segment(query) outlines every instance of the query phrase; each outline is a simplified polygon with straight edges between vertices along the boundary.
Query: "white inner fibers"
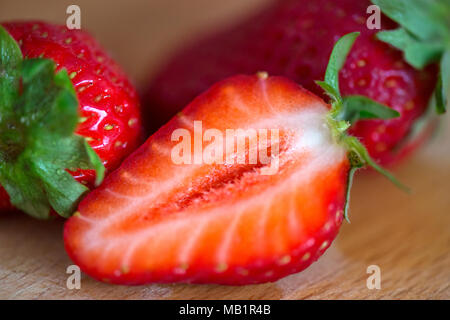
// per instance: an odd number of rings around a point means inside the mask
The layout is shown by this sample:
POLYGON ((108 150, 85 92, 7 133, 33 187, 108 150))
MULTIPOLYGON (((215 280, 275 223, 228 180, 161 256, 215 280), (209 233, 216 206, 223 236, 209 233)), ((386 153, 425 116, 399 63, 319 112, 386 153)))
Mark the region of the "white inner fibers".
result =
MULTIPOLYGON (((233 204, 231 210, 225 210, 221 207, 191 212, 189 207, 178 213, 174 219, 169 218, 149 228, 144 228, 135 232, 118 234, 113 232, 114 236, 108 237, 104 236, 102 232, 112 229, 130 214, 137 212, 145 212, 145 208, 151 207, 155 199, 173 188, 178 179, 184 179, 193 172, 188 168, 177 170, 170 179, 163 181, 154 181, 150 178, 142 188, 152 190, 130 199, 130 195, 122 195, 108 189, 104 190, 124 199, 124 205, 112 212, 106 217, 102 216, 99 221, 81 216, 90 226, 83 239, 84 250, 100 250, 103 256, 98 259, 107 258, 110 252, 117 252, 117 248, 126 249, 123 253, 122 265, 127 265, 133 260, 136 248, 147 243, 174 241, 179 235, 190 233, 190 238, 178 241, 183 244, 178 247, 179 265, 189 262, 190 253, 202 235, 220 215, 232 215, 231 222, 223 226, 226 230, 220 244, 220 249, 215 253, 218 264, 226 261, 232 240, 235 236, 236 226, 245 210, 256 206, 261 206, 260 235, 254 235, 263 241, 266 236, 264 232, 270 211, 271 206, 275 205, 280 196, 300 184, 306 184, 313 179, 317 174, 342 161, 346 155, 345 149, 335 144, 332 140, 329 129, 325 121, 325 115, 328 110, 322 105, 314 105, 294 114, 282 114, 270 119, 270 123, 258 122, 248 126, 254 128, 272 128, 276 125, 281 128, 292 129, 295 133, 291 146, 286 152, 295 155, 307 155, 303 166, 282 183, 272 186, 265 191, 252 197, 247 197, 233 204)), ((296 214, 291 212, 286 212, 292 225, 291 232, 297 232, 303 227, 296 214)), ((124 178, 142 184, 141 180, 125 175, 124 178)))

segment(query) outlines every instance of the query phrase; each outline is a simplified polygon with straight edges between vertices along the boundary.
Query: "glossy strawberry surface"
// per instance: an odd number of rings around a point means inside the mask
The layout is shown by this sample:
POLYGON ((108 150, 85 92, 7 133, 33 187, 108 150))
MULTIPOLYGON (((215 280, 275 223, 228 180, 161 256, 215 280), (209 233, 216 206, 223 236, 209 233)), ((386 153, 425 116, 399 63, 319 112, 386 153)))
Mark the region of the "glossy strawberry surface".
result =
MULTIPOLYGON (((89 34, 80 30, 69 30, 64 26, 55 25, 36 21, 22 22, 1 23, 18 43, 25 58, 47 58, 53 60, 57 66, 57 70, 66 69, 75 88, 79 103, 80 115, 80 122, 77 130, 78 134, 84 136, 103 162, 107 170, 111 170, 117 167, 123 158, 136 148, 141 139, 142 129, 140 113, 140 104, 135 90, 121 69, 89 34)), ((95 172, 90 170, 79 170, 71 174, 81 183, 92 186, 95 178, 95 172)), ((7 194, 2 192, 1 197, 7 205, 7 194)), ((1 208, 10 207, 6 205, 1 208)))
MULTIPOLYGON (((361 33, 340 75, 341 95, 363 95, 391 107, 402 114, 399 119, 361 121, 354 126, 351 133, 363 142, 373 158, 384 165, 396 162, 411 149, 410 135, 416 120, 424 114, 436 83, 437 69, 433 65, 419 72, 405 62, 401 52, 376 39, 375 35, 379 30, 369 30, 366 23, 370 15, 365 12, 371 4, 369 0, 279 0, 257 15, 230 29, 196 43, 177 54, 153 79, 146 93, 146 118, 154 131, 194 97, 215 82, 238 73, 252 74, 258 71, 266 71, 273 75, 285 76, 297 82, 309 90, 325 98, 324 93, 314 82, 323 78, 330 54, 334 44, 344 34, 357 31, 361 33)), ((382 15, 381 30, 395 29, 396 24, 382 15)), ((429 136, 430 127, 423 133, 429 136)), ((417 142, 425 140, 423 135, 417 142)))
MULTIPOLYGON (((133 285, 157 282, 215 283, 237 285, 273 281, 289 274, 301 271, 317 259, 329 246, 337 234, 342 221, 349 168, 346 149, 333 140, 326 118, 329 108, 322 100, 289 80, 279 77, 249 76, 235 76, 217 84, 198 97, 181 112, 153 135, 96 189, 81 202, 78 212, 65 225, 64 236, 66 250, 75 263, 87 274, 101 281, 133 285), (273 162, 278 153, 278 170, 272 174, 262 174, 267 165, 260 162, 239 164, 234 161, 222 163, 176 164, 173 159, 173 151, 178 142, 173 137, 175 130, 184 129, 195 137, 194 121, 201 121, 203 130, 212 129, 224 132, 228 129, 279 129, 279 140, 271 136, 266 145, 258 145, 258 152, 264 151, 271 155, 273 162), (280 152, 275 152, 277 144, 280 152)), ((225 147, 231 160, 249 156, 250 147, 243 152, 238 149, 225 147)), ((192 147, 192 160, 198 155, 198 150, 192 147)), ((204 141, 204 149, 212 144, 204 141)))

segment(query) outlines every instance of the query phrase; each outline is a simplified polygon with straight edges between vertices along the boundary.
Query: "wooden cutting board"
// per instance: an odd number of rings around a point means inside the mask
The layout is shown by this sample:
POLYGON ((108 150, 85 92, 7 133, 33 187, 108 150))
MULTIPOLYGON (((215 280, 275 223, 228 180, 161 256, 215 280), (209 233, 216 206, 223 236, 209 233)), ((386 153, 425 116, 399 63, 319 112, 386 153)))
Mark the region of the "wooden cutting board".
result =
MULTIPOLYGON (((337 239, 322 258, 305 271, 270 284, 236 287, 208 285, 152 285, 137 287, 127 287, 102 284, 83 275, 80 290, 68 290, 66 269, 71 263, 64 250, 62 239, 63 221, 43 222, 36 221, 19 214, 0 215, 0 299, 235 299, 391 299, 450 299, 450 118, 447 114, 443 120, 442 128, 434 140, 413 157, 394 170, 398 178, 413 189, 413 194, 407 195, 398 190, 382 177, 370 172, 361 173, 354 184, 351 205, 351 224, 344 224, 337 239), (381 289, 369 290, 366 285, 367 267, 375 264, 381 269, 381 289)), ((115 2, 79 0, 83 27, 95 34, 99 40, 124 67, 141 88, 146 77, 155 70, 168 53, 194 35, 204 33, 213 26, 229 24, 270 0, 163 0, 115 2)), ((0 2, 0 21, 32 18, 64 23, 66 18, 65 10, 71 1, 16 0, 8 3, 0 2)))

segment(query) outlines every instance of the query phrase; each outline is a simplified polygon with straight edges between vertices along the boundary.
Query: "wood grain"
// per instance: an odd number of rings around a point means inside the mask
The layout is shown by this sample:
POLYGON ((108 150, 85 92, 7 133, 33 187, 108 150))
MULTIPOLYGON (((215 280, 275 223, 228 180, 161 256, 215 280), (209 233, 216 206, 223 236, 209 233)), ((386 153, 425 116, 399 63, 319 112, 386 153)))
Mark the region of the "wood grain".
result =
MULTIPOLYGON (((81 290, 67 290, 66 285, 66 269, 71 263, 64 250, 62 240, 62 221, 39 222, 17 214, 0 215, 0 299, 242 299, 450 299, 450 116, 445 116, 438 136, 411 159, 394 170, 396 175, 413 189, 413 195, 403 194, 383 178, 371 172, 363 172, 357 177, 352 196, 351 224, 345 224, 333 245, 319 261, 303 272, 269 284, 239 287, 200 285, 153 285, 138 287, 126 287, 103 284, 83 276, 81 290), (381 290, 369 290, 366 286, 368 265, 378 265, 381 269, 381 290)), ((229 24, 269 0, 230 0, 226 1, 194 0, 161 0, 143 1, 133 0, 116 2, 77 0, 82 10, 83 27, 92 31, 124 67, 138 85, 142 86, 147 75, 155 70, 171 51, 194 35, 224 24, 229 24)), ((17 1, 0 2, 0 21, 36 18, 65 23, 65 9, 72 1, 17 1)))

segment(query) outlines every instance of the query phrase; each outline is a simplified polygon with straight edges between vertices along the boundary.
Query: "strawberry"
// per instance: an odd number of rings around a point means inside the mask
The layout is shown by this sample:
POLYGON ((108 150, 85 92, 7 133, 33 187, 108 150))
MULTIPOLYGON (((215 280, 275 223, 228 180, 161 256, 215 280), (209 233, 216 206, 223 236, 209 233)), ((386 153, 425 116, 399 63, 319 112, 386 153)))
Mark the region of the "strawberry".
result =
MULTIPOLYGON (((362 102, 360 110, 346 108, 346 103, 339 94, 337 72, 341 67, 342 56, 346 55, 357 35, 349 34, 337 42, 325 81, 319 83, 335 98, 332 108, 319 98, 285 77, 270 77, 264 72, 255 76, 239 75, 221 81, 198 97, 181 112, 153 135, 96 189, 83 199, 76 214, 66 222, 64 233, 65 247, 70 257, 86 273, 99 280, 112 283, 133 285, 157 282, 213 283, 236 285, 273 281, 289 274, 303 270, 324 253, 336 236, 347 209, 348 192, 355 169, 367 164, 393 178, 375 164, 357 138, 345 135, 350 119, 365 117, 370 113, 362 102), (270 137, 258 138, 257 151, 260 156, 256 162, 234 160, 250 158, 255 136, 248 135, 248 150, 217 144, 221 133, 239 129, 270 130, 270 137), (196 162, 195 158, 205 160, 206 149, 214 149, 214 156, 225 150, 227 161, 196 162), (263 173, 272 166, 274 160, 279 169, 271 174, 263 173), (196 140, 199 135, 204 137, 203 151, 199 149, 196 140), (190 160, 182 164, 173 159, 180 154, 190 160), (187 146, 184 150, 178 149, 181 135, 187 146), (261 160, 261 154, 272 156, 270 163, 261 160), (215 133, 207 143, 206 135, 211 128, 215 133), (201 121, 203 130, 199 132, 195 121, 201 121), (272 130, 279 130, 277 139, 272 130)), ((399 115, 389 108, 374 104, 370 108, 383 118, 399 115)), ((371 103, 366 98, 353 95, 352 99, 371 103)))
POLYGON ((96 183, 100 183, 106 170, 115 169, 124 157, 136 148, 141 136, 140 107, 136 92, 119 67, 104 51, 90 35, 81 30, 69 30, 64 26, 53 25, 42 22, 14 22, 0 24, 0 72, 2 76, 0 83, 0 111, 2 115, 0 122, 0 155, 2 159, 0 170, 0 183, 5 189, 0 190, 0 211, 11 207, 10 202, 17 208, 37 218, 44 219, 50 216, 53 208, 60 216, 68 217, 73 213, 81 197, 96 183))
MULTIPOLYGON (((436 83, 437 69, 434 64, 416 71, 402 56, 402 52, 376 39, 375 34, 380 30, 370 30, 366 27, 367 9, 371 3, 367 0, 284 0, 274 2, 271 6, 255 16, 233 28, 197 43, 179 53, 153 79, 145 95, 147 118, 152 129, 156 129, 194 97, 215 82, 237 73, 249 74, 262 70, 274 75, 285 76, 299 83, 309 90, 323 97, 323 93, 313 80, 322 78, 325 72, 328 57, 336 40, 344 34, 358 30, 361 34, 340 75, 342 95, 362 95, 389 106, 400 113, 401 117, 391 120, 373 120, 359 122, 349 131, 364 143, 372 157, 382 164, 387 165, 398 161, 409 149, 427 136, 435 122, 431 118, 426 125, 414 125, 424 114, 436 83), (420 133, 417 128, 424 128, 420 133)), ((397 25, 384 15, 381 21, 382 30, 391 30, 397 25)), ((408 4, 402 11, 410 11, 408 4)), ((430 59, 427 64, 437 62, 430 59)), ((383 1, 389 3, 397 1, 383 1)))

